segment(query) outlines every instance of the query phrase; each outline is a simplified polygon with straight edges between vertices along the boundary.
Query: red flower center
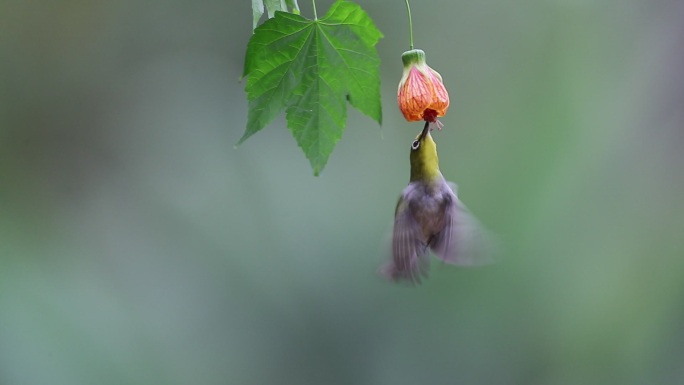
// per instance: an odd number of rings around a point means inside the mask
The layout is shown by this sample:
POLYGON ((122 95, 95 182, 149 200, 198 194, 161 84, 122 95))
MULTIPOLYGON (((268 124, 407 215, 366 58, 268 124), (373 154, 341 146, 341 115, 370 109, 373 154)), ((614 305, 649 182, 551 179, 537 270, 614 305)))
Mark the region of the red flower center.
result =
POLYGON ((433 123, 437 122, 438 111, 429 108, 424 111, 423 115, 424 121, 433 123))

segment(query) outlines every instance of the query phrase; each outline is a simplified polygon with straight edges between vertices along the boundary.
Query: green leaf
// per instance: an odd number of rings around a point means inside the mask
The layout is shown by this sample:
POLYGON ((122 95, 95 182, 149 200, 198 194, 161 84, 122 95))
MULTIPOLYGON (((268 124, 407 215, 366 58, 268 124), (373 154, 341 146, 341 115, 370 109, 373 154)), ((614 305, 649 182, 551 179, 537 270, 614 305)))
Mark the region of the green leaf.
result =
POLYGON ((257 26, 258 22, 263 14, 264 12, 264 2, 266 7, 268 18, 273 18, 276 11, 281 11, 288 12, 288 8, 292 10, 293 13, 298 14, 300 13, 298 4, 296 0, 252 0, 253 20, 253 31, 257 26))
POLYGON ((296 14, 300 14, 300 11, 297 0, 286 0, 287 6, 291 8, 292 9, 292 13, 296 14))
POLYGON ((337 1, 322 19, 310 20, 298 15, 280 12, 257 28, 248 45, 244 73, 248 78, 246 87, 249 109, 247 127, 238 145, 262 129, 285 109, 289 129, 309 160, 316 176, 323 169, 337 141, 341 138, 346 123, 346 101, 381 124, 379 58, 374 47, 382 36, 366 13, 356 4, 345 1, 337 1))
POLYGON ((282 11, 287 12, 287 7, 285 1, 286 0, 264 0, 265 5, 267 10, 268 16, 270 18, 274 17, 274 15, 276 11, 282 11))
POLYGON ((252 0, 253 20, 253 31, 257 26, 258 22, 264 12, 264 5, 262 0, 252 0))

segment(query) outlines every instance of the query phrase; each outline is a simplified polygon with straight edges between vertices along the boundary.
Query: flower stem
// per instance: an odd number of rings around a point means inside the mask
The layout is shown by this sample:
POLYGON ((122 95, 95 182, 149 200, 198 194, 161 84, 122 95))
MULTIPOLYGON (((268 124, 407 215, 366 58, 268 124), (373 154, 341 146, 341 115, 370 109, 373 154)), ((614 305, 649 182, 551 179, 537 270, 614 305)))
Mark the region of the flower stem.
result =
POLYGON ((315 20, 317 20, 317 16, 315 0, 312 0, 313 9, 314 19, 315 20))
POLYGON ((410 49, 412 50, 414 47, 413 41, 412 24, 412 20, 410 8, 409 4, 409 0, 405 0, 408 16, 409 31, 410 43, 410 49))

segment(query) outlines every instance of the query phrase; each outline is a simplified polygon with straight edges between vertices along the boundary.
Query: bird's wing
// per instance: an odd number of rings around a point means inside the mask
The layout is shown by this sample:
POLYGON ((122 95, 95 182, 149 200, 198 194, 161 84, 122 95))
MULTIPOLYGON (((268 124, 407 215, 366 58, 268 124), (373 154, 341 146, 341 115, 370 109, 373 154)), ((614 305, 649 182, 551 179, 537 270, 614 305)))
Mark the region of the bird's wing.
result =
POLYGON ((450 197, 446 203, 444 220, 445 224, 444 229, 434 237, 430 243, 430 247, 437 257, 447 263, 465 266, 473 266, 493 263, 498 249, 498 243, 494 238, 483 226, 457 197, 455 185, 451 188, 454 194, 445 194, 450 197))
POLYGON ((414 283, 420 283, 422 277, 426 277, 428 268, 429 261, 427 251, 427 246, 420 241, 420 228, 412 213, 408 206, 408 201, 405 194, 400 200, 397 206, 393 230, 392 241, 392 256, 391 260, 383 271, 388 277, 394 280, 404 280, 414 283))

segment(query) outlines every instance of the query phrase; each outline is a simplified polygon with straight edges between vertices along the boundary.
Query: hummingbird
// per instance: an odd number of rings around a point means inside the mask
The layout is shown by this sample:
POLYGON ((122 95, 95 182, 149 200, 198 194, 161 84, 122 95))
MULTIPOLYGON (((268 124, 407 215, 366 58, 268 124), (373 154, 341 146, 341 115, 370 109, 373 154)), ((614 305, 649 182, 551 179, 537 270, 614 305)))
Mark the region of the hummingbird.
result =
POLYGON ((395 210, 395 217, 392 234, 391 259, 380 271, 394 281, 406 281, 415 284, 427 277, 429 265, 429 249, 444 263, 466 266, 480 265, 492 262, 494 243, 485 229, 458 198, 456 185, 446 181, 440 171, 436 144, 430 133, 430 123, 426 122, 424 128, 411 144, 410 155, 410 181, 400 197, 395 210))

